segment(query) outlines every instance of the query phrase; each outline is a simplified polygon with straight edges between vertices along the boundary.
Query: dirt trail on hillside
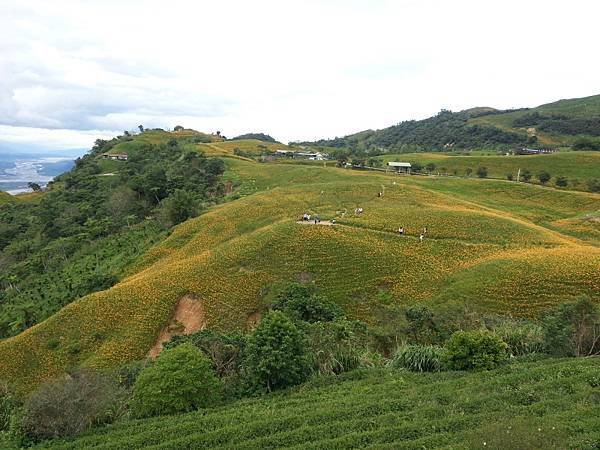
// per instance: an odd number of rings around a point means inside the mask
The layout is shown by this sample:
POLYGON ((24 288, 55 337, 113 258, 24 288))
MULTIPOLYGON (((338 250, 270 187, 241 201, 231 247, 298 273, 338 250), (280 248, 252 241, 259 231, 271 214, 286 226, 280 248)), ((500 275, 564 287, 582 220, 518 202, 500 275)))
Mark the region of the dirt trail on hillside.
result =
POLYGON ((206 319, 202 301, 192 294, 188 294, 180 299, 176 306, 173 314, 167 325, 162 329, 155 344, 147 355, 151 358, 156 358, 163 349, 163 344, 169 341, 174 335, 186 335, 194 333, 203 329, 206 327, 206 319))

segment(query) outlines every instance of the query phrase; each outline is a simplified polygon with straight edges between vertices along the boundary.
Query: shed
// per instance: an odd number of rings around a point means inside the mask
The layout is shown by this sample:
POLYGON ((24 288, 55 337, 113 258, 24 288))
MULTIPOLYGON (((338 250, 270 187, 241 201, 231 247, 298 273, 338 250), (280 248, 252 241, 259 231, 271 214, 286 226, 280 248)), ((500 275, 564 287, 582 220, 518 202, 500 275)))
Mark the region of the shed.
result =
POLYGON ((410 173, 411 169, 411 163, 405 162, 391 162, 391 161, 387 163, 388 167, 390 167, 395 168, 396 172, 401 172, 410 173))

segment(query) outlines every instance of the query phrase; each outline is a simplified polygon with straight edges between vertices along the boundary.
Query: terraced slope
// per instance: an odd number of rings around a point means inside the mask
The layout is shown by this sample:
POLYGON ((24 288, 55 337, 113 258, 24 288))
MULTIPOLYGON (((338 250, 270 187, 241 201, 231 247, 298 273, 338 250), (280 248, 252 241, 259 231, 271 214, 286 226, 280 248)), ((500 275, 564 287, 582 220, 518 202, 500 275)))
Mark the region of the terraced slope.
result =
MULTIPOLYGON (((177 227, 170 237, 150 251, 125 279, 109 290, 89 295, 67 306, 56 315, 20 335, 0 343, 0 378, 17 380, 25 390, 73 365, 111 366, 146 355, 181 297, 191 293, 202 300, 205 325, 217 329, 243 329, 260 307, 263 287, 277 280, 310 280, 332 299, 342 305, 350 315, 369 321, 379 301, 378 292, 387 291, 396 304, 427 302, 458 304, 495 312, 531 316, 550 305, 582 293, 598 299, 600 293, 598 237, 582 229, 577 218, 600 210, 600 196, 487 180, 429 179, 406 178, 338 169, 290 165, 269 165, 230 159, 228 177, 237 184, 238 193, 249 195, 219 206, 177 227), (339 221, 335 226, 303 225, 295 222, 304 211, 339 221), (418 242, 418 235, 425 225, 429 230, 423 243, 418 242), (403 225, 408 233, 402 238, 395 231, 403 225), (354 215, 356 207, 364 208, 364 214, 354 215)), ((589 225, 597 231, 597 221, 589 225)))
POLYGON ((321 379, 287 392, 237 402, 216 409, 175 416, 128 422, 100 429, 71 441, 50 442, 43 448, 64 449, 136 449, 234 448, 239 449, 270 448, 304 448, 325 449, 348 448, 383 448, 406 449, 429 448, 467 449, 478 448, 504 449, 511 448, 592 448, 600 442, 598 368, 598 358, 586 358, 514 363, 491 372, 443 373, 424 375, 376 370, 345 374, 337 378, 321 379))

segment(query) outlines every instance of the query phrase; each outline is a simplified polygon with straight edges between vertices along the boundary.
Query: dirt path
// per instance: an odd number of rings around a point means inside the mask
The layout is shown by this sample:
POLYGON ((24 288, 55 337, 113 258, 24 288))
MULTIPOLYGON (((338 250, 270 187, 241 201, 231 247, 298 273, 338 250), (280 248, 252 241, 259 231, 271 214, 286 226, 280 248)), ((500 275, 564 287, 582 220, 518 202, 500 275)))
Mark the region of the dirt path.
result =
POLYGON ((315 226, 322 225, 327 226, 338 225, 331 222, 332 221, 323 220, 315 224, 314 220, 310 220, 312 221, 299 221, 295 222, 298 224, 305 225, 317 225, 315 226))
POLYGON ((155 344, 147 355, 151 358, 156 358, 163 349, 163 344, 169 341, 174 335, 187 335, 204 329, 206 325, 206 321, 204 309, 201 300, 190 293, 180 299, 169 322, 161 331, 155 344))

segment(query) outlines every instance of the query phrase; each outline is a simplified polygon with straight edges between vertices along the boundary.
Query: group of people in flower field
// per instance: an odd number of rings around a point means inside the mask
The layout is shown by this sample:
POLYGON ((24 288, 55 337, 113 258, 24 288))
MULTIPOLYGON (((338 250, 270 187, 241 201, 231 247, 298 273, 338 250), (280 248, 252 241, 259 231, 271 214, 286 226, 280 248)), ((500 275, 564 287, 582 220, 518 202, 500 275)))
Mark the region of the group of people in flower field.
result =
MULTIPOLYGON (((319 215, 312 215, 309 213, 304 213, 301 218, 301 222, 308 222, 306 223, 314 222, 314 224, 320 224, 321 220, 319 215)), ((423 242, 428 230, 426 225, 422 230, 419 235, 419 241, 423 242)), ((397 230, 397 232, 400 236, 404 236, 407 232, 404 226, 400 226, 397 230)), ((356 215, 362 214, 365 210, 361 207, 357 207, 354 211, 356 215)), ((335 224, 336 223, 336 219, 334 218, 328 223, 335 224)))

